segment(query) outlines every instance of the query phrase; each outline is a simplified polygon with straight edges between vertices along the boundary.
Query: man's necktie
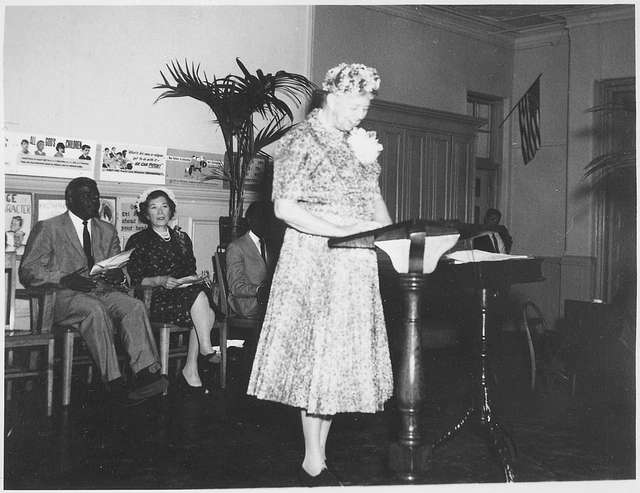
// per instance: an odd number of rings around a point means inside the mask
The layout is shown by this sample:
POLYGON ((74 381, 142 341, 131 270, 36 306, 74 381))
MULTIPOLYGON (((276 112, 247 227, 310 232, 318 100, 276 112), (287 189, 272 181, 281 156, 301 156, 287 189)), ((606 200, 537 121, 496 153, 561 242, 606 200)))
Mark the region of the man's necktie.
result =
POLYGON ((91 240, 87 224, 89 222, 85 219, 83 222, 84 229, 83 230, 83 247, 87 260, 89 271, 93 267, 94 263, 94 259, 92 253, 91 240))
POLYGON ((266 253, 265 242, 264 241, 261 237, 259 240, 260 248, 260 253, 262 258, 265 263, 265 265, 267 260, 266 253))

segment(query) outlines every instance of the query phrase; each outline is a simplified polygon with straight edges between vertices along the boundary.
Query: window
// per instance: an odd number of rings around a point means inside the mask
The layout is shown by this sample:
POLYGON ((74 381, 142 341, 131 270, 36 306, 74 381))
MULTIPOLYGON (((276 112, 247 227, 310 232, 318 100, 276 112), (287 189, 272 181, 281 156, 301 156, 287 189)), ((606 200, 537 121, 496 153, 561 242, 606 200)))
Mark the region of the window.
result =
POLYGON ((500 98, 472 93, 468 93, 467 100, 467 114, 486 121, 477 131, 475 146, 475 175, 476 173, 474 200, 474 222, 478 223, 482 221, 484 213, 488 208, 497 207, 502 155, 502 132, 498 126, 500 122, 499 118, 502 114, 502 102, 500 98))

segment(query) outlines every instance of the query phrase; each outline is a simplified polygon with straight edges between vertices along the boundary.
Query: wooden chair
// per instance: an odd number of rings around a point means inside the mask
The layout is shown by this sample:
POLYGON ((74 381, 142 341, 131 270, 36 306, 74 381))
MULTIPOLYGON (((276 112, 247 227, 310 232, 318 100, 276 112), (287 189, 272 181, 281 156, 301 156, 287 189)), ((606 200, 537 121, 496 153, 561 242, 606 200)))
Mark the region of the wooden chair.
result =
MULTIPOLYGON (((191 326, 181 326, 170 323, 160 322, 151 322, 152 331, 158 333, 158 342, 161 367, 161 373, 166 376, 168 375, 170 358, 182 359, 186 357, 188 349, 188 340, 189 332, 194 328, 191 326), (170 340, 172 334, 178 334, 178 345, 171 347, 170 340)), ((145 287, 141 289, 142 293, 142 298, 145 304, 147 314, 150 318, 151 301, 154 287, 145 287)), ((167 395, 167 390, 165 390, 163 395, 167 395)))
MULTIPOLYGON (((90 383, 93 379, 93 370, 95 363, 88 351, 82 354, 74 355, 75 340, 81 337, 79 331, 72 327, 53 323, 53 309, 55 302, 56 291, 60 288, 56 286, 47 286, 45 287, 33 288, 18 290, 17 295, 22 298, 29 299, 31 305, 32 327, 35 319, 40 320, 38 323, 47 328, 53 337, 62 340, 62 353, 61 357, 62 375, 62 407, 70 406, 71 398, 72 377, 73 367, 87 366, 86 382, 90 383)), ((119 359, 122 366, 126 358, 126 355, 120 354, 119 359)))
POLYGON ((540 308, 532 301, 526 301, 522 306, 522 326, 526 337, 529 354, 530 372, 530 390, 535 391, 537 382, 541 379, 547 386, 555 380, 571 383, 571 395, 574 395, 575 387, 575 375, 570 376, 561 363, 559 354, 562 348, 558 341, 551 338, 552 335, 557 335, 555 330, 550 328, 540 308))
POLYGON ((231 311, 228 302, 229 289, 226 274, 226 253, 218 250, 212 258, 213 267, 219 290, 219 316, 221 359, 220 384, 222 389, 226 388, 227 362, 228 364, 227 351, 227 342, 230 336, 235 339, 242 339, 247 340, 254 337, 256 341, 263 322, 262 318, 250 318, 238 316, 231 311))
POLYGON ((30 301, 30 331, 15 331, 15 307, 17 280, 17 264, 16 253, 5 253, 5 273, 7 277, 7 306, 5 325, 5 348, 7 355, 5 362, 6 397, 10 401, 12 396, 12 379, 33 377, 46 373, 46 395, 47 415, 52 416, 53 388, 54 342, 51 326, 54 297, 53 290, 49 288, 43 288, 36 290, 19 290, 18 298, 27 297, 30 301), (17 364, 14 352, 19 349, 29 349, 28 364, 17 364), (44 368, 37 368, 39 349, 44 350, 46 357, 46 364, 44 368))

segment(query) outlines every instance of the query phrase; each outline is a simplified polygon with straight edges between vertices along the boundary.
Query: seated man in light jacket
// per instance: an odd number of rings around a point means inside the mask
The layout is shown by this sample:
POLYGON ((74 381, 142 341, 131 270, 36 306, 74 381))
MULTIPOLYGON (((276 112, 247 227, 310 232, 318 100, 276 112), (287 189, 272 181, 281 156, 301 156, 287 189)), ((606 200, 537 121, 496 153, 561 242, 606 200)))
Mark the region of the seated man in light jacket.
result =
POLYGON ((89 277, 93 265, 120 252, 120 245, 115 226, 99 219, 100 195, 95 180, 80 176, 69 183, 65 191, 67 212, 37 223, 29 237, 19 269, 20 280, 27 288, 50 284, 57 286, 54 309, 54 323, 74 327, 79 331, 99 369, 107 389, 115 401, 124 405, 133 405, 162 392, 167 388, 167 382, 160 374, 159 358, 143 302, 134 298, 114 287, 123 279, 121 269, 110 270, 101 278, 89 277), (118 336, 122 339, 134 377, 133 386, 127 387, 120 370, 114 340, 118 336))
POLYGON ((266 202, 254 202, 247 209, 245 216, 249 226, 249 231, 229 244, 226 251, 227 280, 229 288, 228 302, 234 313, 244 317, 259 318, 264 314, 270 286, 273 253, 267 251, 267 246, 265 242, 273 214, 271 204, 266 202))

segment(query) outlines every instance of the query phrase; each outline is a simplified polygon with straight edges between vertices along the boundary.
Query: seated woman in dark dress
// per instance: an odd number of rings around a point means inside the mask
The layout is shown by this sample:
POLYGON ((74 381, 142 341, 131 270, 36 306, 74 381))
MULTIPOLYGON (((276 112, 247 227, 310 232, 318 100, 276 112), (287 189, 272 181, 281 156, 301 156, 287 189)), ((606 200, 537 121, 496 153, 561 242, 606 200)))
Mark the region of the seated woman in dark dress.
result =
POLYGON ((150 317, 152 321, 173 323, 184 326, 193 325, 190 336, 186 363, 182 370, 183 386, 195 392, 205 391, 198 369, 198 360, 214 353, 211 341, 211 332, 215 319, 215 315, 210 303, 210 290, 196 273, 196 264, 191 241, 188 235, 177 229, 170 228, 168 224, 175 214, 176 204, 174 193, 163 187, 156 187, 145 191, 140 195, 136 204, 136 212, 141 222, 147 224, 147 229, 139 232, 130 237, 126 245, 127 250, 135 248, 129 260, 128 270, 133 286, 147 286, 160 287, 153 291, 150 317))

